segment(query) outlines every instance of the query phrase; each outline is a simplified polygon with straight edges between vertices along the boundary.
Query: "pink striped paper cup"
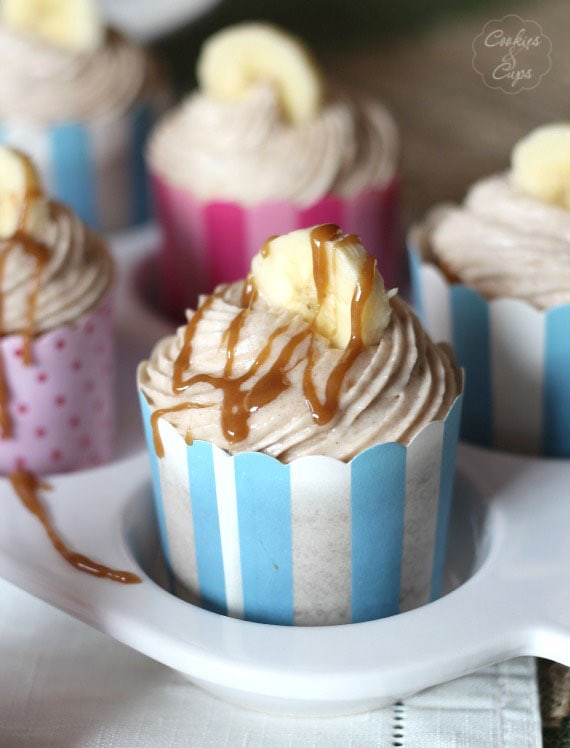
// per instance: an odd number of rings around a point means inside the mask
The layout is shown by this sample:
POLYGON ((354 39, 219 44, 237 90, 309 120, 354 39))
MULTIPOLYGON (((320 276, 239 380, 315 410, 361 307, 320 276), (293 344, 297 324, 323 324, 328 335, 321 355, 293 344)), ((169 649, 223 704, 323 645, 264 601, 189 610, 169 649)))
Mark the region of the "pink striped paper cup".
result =
POLYGON ((216 285, 244 278, 249 271, 251 260, 268 237, 323 223, 336 223, 345 231, 358 234, 367 250, 377 258, 378 266, 388 288, 398 285, 402 257, 399 211, 400 178, 396 176, 384 186, 364 191, 351 199, 334 196, 328 196, 310 206, 300 208, 289 202, 269 202, 247 208, 234 202, 200 201, 186 189, 169 184, 162 176, 153 173, 151 179, 159 222, 163 233, 160 255, 159 278, 165 309, 180 318, 187 307, 195 308, 199 293, 210 293, 216 285))
POLYGON ((18 468, 25 468, 41 474, 57 473, 92 467, 107 461, 112 457, 115 440, 114 363, 113 327, 111 298, 107 297, 95 308, 73 323, 64 325, 34 338, 32 345, 32 364, 26 365, 23 359, 23 337, 17 334, 0 337, 0 350, 8 397, 8 409, 12 430, 10 438, 0 440, 0 474, 7 474, 18 468))

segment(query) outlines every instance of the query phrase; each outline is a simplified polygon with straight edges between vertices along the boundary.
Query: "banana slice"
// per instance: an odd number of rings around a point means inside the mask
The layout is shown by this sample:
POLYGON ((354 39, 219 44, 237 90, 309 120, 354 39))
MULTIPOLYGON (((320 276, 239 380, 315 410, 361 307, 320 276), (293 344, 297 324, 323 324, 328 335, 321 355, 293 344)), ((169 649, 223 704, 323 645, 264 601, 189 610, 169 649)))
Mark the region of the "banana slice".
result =
POLYGON ((511 170, 511 182, 515 188, 544 202, 570 209, 570 123, 556 123, 537 128, 517 143, 512 151, 511 170))
POLYGON ((92 52, 101 45, 104 37, 104 27, 95 0, 4 0, 0 5, 2 22, 16 31, 35 36, 55 46, 74 52, 92 52))
POLYGON ((321 334, 329 339, 334 347, 345 349, 355 334, 367 346, 377 344, 390 319, 390 292, 385 292, 383 279, 376 268, 376 263, 367 253, 356 235, 346 235, 334 224, 298 230, 268 240, 262 249, 252 260, 252 273, 255 286, 261 297, 271 306, 286 309, 299 314, 321 334))
POLYGON ((0 146, 0 239, 10 239, 19 229, 36 238, 42 238, 49 219, 49 205, 36 170, 32 162, 25 154, 6 146, 0 146))
POLYGON ((197 65, 197 77, 202 90, 216 97, 230 101, 239 101, 246 97, 252 86, 261 82, 268 81, 275 87, 285 115, 293 124, 312 120, 321 108, 324 94, 322 78, 316 63, 310 53, 298 39, 269 24, 259 23, 245 23, 232 26, 217 33, 208 39, 202 48, 197 65))

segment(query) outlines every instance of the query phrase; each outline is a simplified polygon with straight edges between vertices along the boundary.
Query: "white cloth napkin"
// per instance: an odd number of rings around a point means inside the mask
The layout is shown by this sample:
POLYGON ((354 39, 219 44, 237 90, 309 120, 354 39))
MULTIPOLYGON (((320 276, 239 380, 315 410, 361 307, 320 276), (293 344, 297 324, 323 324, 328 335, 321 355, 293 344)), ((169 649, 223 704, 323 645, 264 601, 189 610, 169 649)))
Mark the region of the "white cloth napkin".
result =
POLYGON ((247 711, 220 702, 189 683, 184 677, 122 645, 0 580, 0 748, 357 748, 402 746, 406 748, 534 748, 542 745, 534 660, 523 658, 497 665, 412 697, 402 704, 363 715, 325 719, 275 717, 247 711))

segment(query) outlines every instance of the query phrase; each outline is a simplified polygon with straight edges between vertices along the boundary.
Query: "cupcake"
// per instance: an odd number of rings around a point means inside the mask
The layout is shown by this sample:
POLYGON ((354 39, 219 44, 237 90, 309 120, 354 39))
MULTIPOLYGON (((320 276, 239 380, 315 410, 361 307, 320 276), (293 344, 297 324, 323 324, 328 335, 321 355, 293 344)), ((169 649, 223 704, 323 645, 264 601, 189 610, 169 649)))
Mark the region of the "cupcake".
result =
POLYGON ((328 224, 271 238, 254 258, 247 280, 219 286, 212 295, 206 296, 177 333, 158 342, 149 359, 138 367, 138 384, 152 467, 155 498, 164 551, 180 596, 216 611, 253 621, 280 624, 319 625, 355 622, 387 616, 428 602, 438 594, 442 575, 460 409, 461 376, 449 347, 436 345, 428 338, 410 308, 392 292, 386 292, 374 258, 367 254, 356 235, 344 235, 337 226, 328 224))
POLYGON ((187 306, 195 304, 199 292, 209 292, 218 284, 245 277, 252 258, 268 235, 327 222, 352 226, 381 264, 387 283, 396 284, 401 251, 398 221, 397 133, 391 116, 378 102, 336 90, 326 84, 312 56, 297 39, 268 24, 250 23, 227 28, 211 37, 203 47, 196 69, 200 87, 160 121, 149 141, 147 155, 163 237, 159 272, 165 303, 170 311, 180 315, 187 306))
POLYGON ((60 0, 41 5, 41 14, 32 0, 4 0, 0 5, 0 142, 21 148, 33 158, 51 195, 69 205, 90 226, 103 231, 117 231, 149 220, 149 192, 143 157, 143 148, 161 96, 156 72, 148 54, 115 31, 104 28, 95 0, 60 0))
POLYGON ((111 457, 114 437, 112 322, 110 304, 110 291, 113 278, 113 263, 105 243, 89 230, 67 206, 48 199, 32 162, 20 152, 0 145, 0 473, 9 474, 16 470, 29 470, 42 474, 66 471, 97 465, 111 457))
POLYGON ((462 206, 443 205, 433 210, 411 234, 412 275, 418 308, 430 334, 453 344, 459 363, 466 371, 463 436, 483 445, 537 455, 570 456, 570 279, 570 190, 564 164, 570 156, 570 124, 540 127, 514 146, 510 171, 479 180, 470 190, 462 206))

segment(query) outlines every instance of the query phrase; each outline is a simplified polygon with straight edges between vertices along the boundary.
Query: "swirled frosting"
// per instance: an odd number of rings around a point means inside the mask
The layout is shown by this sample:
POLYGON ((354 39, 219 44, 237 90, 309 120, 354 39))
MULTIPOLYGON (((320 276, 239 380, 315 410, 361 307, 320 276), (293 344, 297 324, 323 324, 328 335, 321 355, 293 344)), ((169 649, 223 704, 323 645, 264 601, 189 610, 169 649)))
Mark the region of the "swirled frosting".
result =
POLYGON ((428 240, 430 251, 440 265, 451 275, 488 298, 510 297, 525 300, 539 309, 570 303, 570 212, 564 209, 518 192, 510 184, 508 175, 498 175, 482 180, 474 185, 462 206, 444 206, 435 210, 428 219, 428 240))
POLYGON ((239 103, 222 101, 200 92, 191 95, 159 124, 150 141, 148 155, 152 168, 169 182, 186 188, 199 198, 235 201, 247 205, 276 200, 288 200, 302 206, 310 204, 331 193, 349 197, 366 188, 382 185, 393 176, 397 157, 397 133, 391 117, 381 105, 366 99, 353 99, 343 95, 332 96, 314 120, 294 125, 285 121, 276 93, 269 84, 256 86, 247 98, 239 103))
POLYGON ((145 52, 114 31, 109 31, 104 44, 94 52, 86 53, 71 52, 18 33, 0 24, 0 118, 5 121, 24 120, 35 123, 48 124, 65 121, 84 120, 103 114, 124 112, 143 96, 154 77, 154 72, 145 52))
POLYGON ((38 280, 36 273, 38 267, 36 259, 24 250, 26 238, 0 241, 0 257, 2 261, 2 272, 0 276, 0 295, 1 305, 0 334, 7 334, 29 330, 31 321, 33 333, 44 332, 75 320, 97 304, 109 290, 113 277, 113 266, 110 254, 104 242, 87 228, 68 208, 53 201, 50 205, 50 218, 42 239, 42 245, 47 248, 47 261, 43 266, 38 280), (29 319, 29 296, 37 292, 33 321, 29 319))
MULTIPOLYGON (((366 348, 359 354, 344 378, 336 411, 332 420, 324 426, 315 423, 308 408, 303 388, 303 377, 308 364, 308 349, 312 338, 313 351, 311 376, 320 398, 324 399, 325 385, 344 351, 331 347, 328 341, 315 333, 309 338, 300 335, 307 325, 299 315, 269 307, 259 297, 246 315, 233 354, 233 374, 237 377, 249 371, 269 339, 273 338, 269 356, 262 368, 247 382, 247 387, 254 387, 260 376, 267 372, 295 337, 301 337, 286 367, 287 386, 278 396, 250 414, 248 436, 237 444, 227 440, 221 425, 223 392, 207 383, 197 383, 173 395, 174 366, 184 342, 185 328, 180 328, 177 334, 159 341, 148 360, 140 365, 138 375, 139 385, 153 411, 175 407, 185 402, 203 406, 163 414, 181 435, 214 443, 230 452, 261 451, 287 462, 304 455, 323 454, 347 461, 365 448, 381 442, 408 443, 421 428, 432 421, 444 418, 461 389, 461 376, 449 348, 431 341, 410 309, 402 300, 392 297, 390 322, 378 346, 366 348)), ((241 311, 242 282, 225 288, 222 294, 214 297, 195 329, 190 362, 184 376, 204 374, 223 375, 228 353, 228 331, 232 322, 241 311)))

